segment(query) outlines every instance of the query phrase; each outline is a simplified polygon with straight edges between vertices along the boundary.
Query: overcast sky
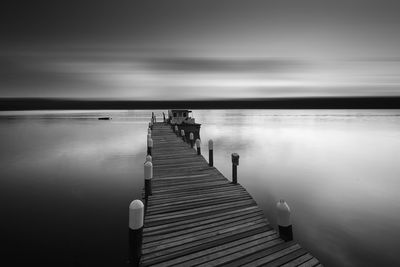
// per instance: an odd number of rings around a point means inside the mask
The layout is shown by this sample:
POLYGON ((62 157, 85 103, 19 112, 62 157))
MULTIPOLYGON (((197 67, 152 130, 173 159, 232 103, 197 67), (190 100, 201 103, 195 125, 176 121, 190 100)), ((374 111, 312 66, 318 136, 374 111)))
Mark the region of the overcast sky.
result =
POLYGON ((240 1, 192 0, 146 1, 125 0, 119 1, 71 1, 11 1, 3 6, 0 18, 0 97, 52 97, 138 99, 179 99, 240 98, 296 96, 400 95, 400 2, 359 0, 333 1, 314 0, 240 1))

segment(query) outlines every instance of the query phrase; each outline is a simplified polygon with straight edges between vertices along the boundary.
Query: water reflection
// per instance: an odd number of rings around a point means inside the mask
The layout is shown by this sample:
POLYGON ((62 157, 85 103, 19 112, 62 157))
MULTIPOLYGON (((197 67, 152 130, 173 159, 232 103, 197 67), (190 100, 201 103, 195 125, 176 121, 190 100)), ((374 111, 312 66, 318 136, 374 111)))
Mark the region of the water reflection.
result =
POLYGON ((396 257, 397 248, 400 243, 400 238, 392 233, 400 233, 400 204, 397 189, 400 185, 399 177, 400 169, 396 159, 400 156, 400 111, 377 111, 373 110, 341 111, 279 111, 275 110, 265 111, 253 110, 255 111, 195 111, 193 115, 202 122, 202 140, 214 139, 214 163, 227 177, 231 176, 229 155, 233 152, 239 153, 241 158, 239 169, 238 180, 256 199, 266 212, 271 223, 275 224, 274 211, 275 203, 281 198, 287 199, 293 211, 295 238, 328 266, 398 266, 400 262, 396 257))

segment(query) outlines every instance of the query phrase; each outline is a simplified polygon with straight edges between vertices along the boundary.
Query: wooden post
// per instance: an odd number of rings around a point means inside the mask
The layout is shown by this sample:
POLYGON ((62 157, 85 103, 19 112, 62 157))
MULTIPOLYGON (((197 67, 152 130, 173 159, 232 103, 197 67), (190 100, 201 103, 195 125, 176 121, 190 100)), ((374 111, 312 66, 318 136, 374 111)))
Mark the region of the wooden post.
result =
POLYGON ((213 141, 211 138, 208 143, 209 149, 209 166, 212 167, 213 165, 213 141))
POLYGON ((181 130, 181 136, 184 142, 185 140, 186 142, 185 138, 186 140, 185 136, 185 132, 182 128, 181 130))
POLYGON ((129 210, 129 259, 130 265, 135 267, 139 266, 140 256, 141 258, 142 238, 143 231, 144 211, 144 206, 141 200, 135 200, 130 203, 129 210))
POLYGON ((233 184, 237 184, 237 167, 239 164, 239 155, 236 153, 232 153, 231 157, 232 159, 232 182, 233 184))
POLYGON ((145 188, 145 199, 147 203, 148 196, 151 196, 152 194, 152 186, 153 170, 153 166, 152 162, 148 161, 146 161, 144 165, 144 170, 145 188))
POLYGON ((151 138, 149 140, 148 138, 148 143, 147 154, 151 156, 152 155, 153 141, 151 138))
POLYGON ((194 146, 194 136, 193 132, 190 132, 190 136, 189 136, 191 148, 195 147, 194 146))
POLYGON ((196 139, 196 145, 197 151, 197 155, 201 155, 201 145, 200 147, 201 143, 200 139, 196 139))
POLYGON ((292 226, 290 218, 290 214, 291 212, 290 208, 286 202, 282 199, 277 203, 276 209, 277 207, 277 222, 280 236, 285 242, 293 240, 293 235, 292 226))

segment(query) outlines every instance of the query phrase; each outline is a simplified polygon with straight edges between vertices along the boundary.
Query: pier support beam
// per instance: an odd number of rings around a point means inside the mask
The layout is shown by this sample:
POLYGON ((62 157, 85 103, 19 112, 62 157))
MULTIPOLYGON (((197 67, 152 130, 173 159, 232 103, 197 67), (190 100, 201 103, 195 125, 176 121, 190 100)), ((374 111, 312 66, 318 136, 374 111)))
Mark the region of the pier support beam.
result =
POLYGON ((212 167, 213 165, 213 141, 211 138, 208 142, 209 152, 209 166, 212 167))
POLYGON ((285 242, 293 240, 293 235, 292 226, 290 218, 290 214, 291 212, 290 208, 286 202, 282 199, 277 203, 276 209, 277 207, 277 222, 280 236, 285 242))
POLYGON ((237 167, 239 164, 239 155, 237 153, 233 153, 231 154, 232 162, 232 182, 233 184, 237 184, 237 167))
POLYGON ((139 263, 141 255, 142 242, 143 232, 144 210, 144 206, 141 200, 135 200, 130 203, 129 210, 129 260, 130 266, 136 267, 139 266, 139 263))

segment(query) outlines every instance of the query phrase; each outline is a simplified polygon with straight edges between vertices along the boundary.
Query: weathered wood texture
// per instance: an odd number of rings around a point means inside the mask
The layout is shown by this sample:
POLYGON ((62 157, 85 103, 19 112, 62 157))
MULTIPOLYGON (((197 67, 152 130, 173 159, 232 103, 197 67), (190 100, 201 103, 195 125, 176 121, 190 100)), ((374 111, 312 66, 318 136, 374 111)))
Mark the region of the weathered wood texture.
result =
POLYGON ((198 156, 197 152, 175 135, 169 125, 162 123, 157 123, 153 126, 152 137, 154 142, 153 151, 153 167, 154 175, 152 183, 152 189, 153 195, 149 197, 144 222, 141 266, 288 266, 318 266, 320 262, 294 242, 285 242, 280 239, 276 231, 271 227, 254 200, 240 184, 234 185, 227 179, 214 167, 210 167, 203 156, 198 156))

